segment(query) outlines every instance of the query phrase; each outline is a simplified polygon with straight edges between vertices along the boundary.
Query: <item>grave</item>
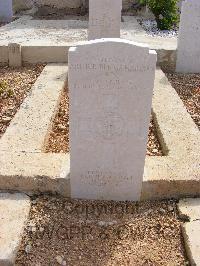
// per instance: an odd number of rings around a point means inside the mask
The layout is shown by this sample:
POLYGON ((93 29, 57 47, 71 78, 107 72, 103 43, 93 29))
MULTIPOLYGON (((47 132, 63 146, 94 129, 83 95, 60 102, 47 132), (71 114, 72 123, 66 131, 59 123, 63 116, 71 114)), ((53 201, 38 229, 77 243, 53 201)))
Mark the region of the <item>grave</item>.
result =
POLYGON ((86 42, 82 45, 70 48, 69 55, 69 85, 70 111, 70 168, 71 194, 73 198, 101 199, 110 200, 139 200, 141 194, 146 148, 150 118, 156 62, 156 55, 155 51, 151 51, 147 46, 124 40, 111 38, 86 42))
POLYGON ((120 30, 121 16, 122 4, 122 0, 90 0, 89 3, 89 32, 88 36, 89 40, 104 38, 120 38, 120 30))
POLYGON ((186 73, 200 73, 200 0, 187 0, 182 3, 182 8, 180 26, 178 42, 178 47, 177 58, 176 71, 186 73))
POLYGON ((12 0, 0 0, 0 22, 10 22, 12 19, 13 14, 12 5, 12 0))

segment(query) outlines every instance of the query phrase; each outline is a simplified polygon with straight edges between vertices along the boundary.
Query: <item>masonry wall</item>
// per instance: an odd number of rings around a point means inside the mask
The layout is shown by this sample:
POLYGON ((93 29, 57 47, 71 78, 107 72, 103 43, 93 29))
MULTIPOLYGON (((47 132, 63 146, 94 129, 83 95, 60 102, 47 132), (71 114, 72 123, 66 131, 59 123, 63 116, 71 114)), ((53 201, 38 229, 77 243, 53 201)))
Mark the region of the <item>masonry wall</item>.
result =
MULTIPOLYGON (((20 12, 18 11, 29 9, 35 6, 39 8, 43 8, 46 6, 51 8, 62 9, 73 9, 88 8, 88 4, 89 0, 13 0, 14 11, 16 12, 20 12)), ((126 10, 130 8, 133 4, 137 2, 137 0, 122 0, 123 2, 123 9, 126 10)))
MULTIPOLYGON (((35 5, 39 9, 47 7, 48 8, 63 9, 70 10, 70 9, 75 11, 76 13, 76 10, 85 9, 87 9, 89 0, 13 0, 13 2, 14 12, 18 12, 22 10, 25 10, 33 8, 35 5)), ((123 2, 123 10, 127 10, 133 6, 133 4, 134 4, 138 3, 138 0, 122 0, 123 2)), ((179 0, 179 6, 181 6, 181 4, 182 0, 179 0)))

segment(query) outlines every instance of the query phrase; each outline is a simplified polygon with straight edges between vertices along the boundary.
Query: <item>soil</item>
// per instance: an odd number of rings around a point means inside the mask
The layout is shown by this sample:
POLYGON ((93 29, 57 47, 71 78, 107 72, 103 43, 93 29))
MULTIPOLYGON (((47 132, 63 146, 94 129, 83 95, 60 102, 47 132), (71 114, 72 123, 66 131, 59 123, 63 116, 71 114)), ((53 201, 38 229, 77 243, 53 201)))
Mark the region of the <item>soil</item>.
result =
MULTIPOLYGON (((60 153, 60 152, 64 153, 68 153, 69 151, 69 99, 67 90, 64 91, 62 95, 60 105, 56 116, 53 122, 52 131, 51 129, 50 136, 48 142, 46 146, 46 152, 60 153)), ((156 129, 152 118, 151 121, 149 129, 149 135, 147 149, 147 155, 154 156, 162 156, 162 150, 156 134, 156 129)))
POLYGON ((42 71, 44 66, 42 65, 38 65, 34 66, 27 66, 20 68, 0 67, 0 138, 4 134, 12 119, 18 110, 25 97, 27 96, 32 86, 42 71))
POLYGON ((178 94, 182 100, 188 112, 200 130, 200 74, 183 74, 166 72, 167 77, 178 94))
POLYGON ((15 266, 45 266, 49 265, 86 266, 92 265, 97 266, 125 265, 136 266, 179 266, 189 265, 185 252, 181 230, 181 221, 178 216, 175 201, 162 201, 133 203, 129 202, 114 202, 79 200, 74 200, 58 197, 43 196, 33 199, 28 225, 25 230, 22 243, 17 258, 15 266))

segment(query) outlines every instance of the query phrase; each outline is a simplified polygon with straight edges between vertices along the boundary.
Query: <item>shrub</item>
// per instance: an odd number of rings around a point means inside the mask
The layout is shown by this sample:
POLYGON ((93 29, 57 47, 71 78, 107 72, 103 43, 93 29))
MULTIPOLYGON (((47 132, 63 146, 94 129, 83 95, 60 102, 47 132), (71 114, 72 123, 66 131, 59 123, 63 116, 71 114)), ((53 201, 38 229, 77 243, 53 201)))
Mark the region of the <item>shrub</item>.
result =
POLYGON ((147 5, 154 15, 157 23, 158 28, 162 30, 169 30, 173 28, 179 21, 178 2, 178 0, 140 0, 141 3, 147 5))

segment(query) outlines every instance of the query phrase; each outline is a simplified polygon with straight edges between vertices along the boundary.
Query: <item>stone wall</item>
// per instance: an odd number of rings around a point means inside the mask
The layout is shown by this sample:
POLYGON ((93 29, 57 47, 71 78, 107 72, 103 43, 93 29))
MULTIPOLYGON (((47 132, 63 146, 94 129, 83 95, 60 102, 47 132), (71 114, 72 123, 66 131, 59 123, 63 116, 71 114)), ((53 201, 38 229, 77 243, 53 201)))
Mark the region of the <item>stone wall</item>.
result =
MULTIPOLYGON (((17 12, 24 10, 27 10, 32 8, 35 6, 39 8, 44 8, 45 6, 49 8, 62 9, 73 9, 77 10, 81 8, 88 8, 88 1, 90 0, 13 0, 14 11, 17 12)), ((130 8, 133 4, 137 2, 137 0, 123 0, 123 9, 126 10, 130 8)))

